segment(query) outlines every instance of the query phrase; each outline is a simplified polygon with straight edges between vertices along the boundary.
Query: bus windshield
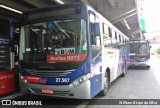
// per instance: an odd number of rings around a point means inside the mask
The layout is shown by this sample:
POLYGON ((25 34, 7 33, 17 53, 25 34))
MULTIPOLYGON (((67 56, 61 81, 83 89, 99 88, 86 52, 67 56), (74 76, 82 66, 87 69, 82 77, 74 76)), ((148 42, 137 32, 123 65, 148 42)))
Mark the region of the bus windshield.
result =
POLYGON ((22 47, 20 53, 23 54, 20 60, 24 60, 26 62, 45 62, 49 63, 64 62, 77 62, 82 61, 86 58, 87 52, 87 48, 86 29, 86 21, 83 19, 72 19, 68 20, 61 20, 44 22, 27 25, 23 26, 22 28, 24 33, 24 37, 23 36, 21 40, 24 38, 24 49, 22 47))
POLYGON ((130 43, 130 53, 133 54, 140 55, 144 55, 149 54, 149 44, 147 43, 130 43))

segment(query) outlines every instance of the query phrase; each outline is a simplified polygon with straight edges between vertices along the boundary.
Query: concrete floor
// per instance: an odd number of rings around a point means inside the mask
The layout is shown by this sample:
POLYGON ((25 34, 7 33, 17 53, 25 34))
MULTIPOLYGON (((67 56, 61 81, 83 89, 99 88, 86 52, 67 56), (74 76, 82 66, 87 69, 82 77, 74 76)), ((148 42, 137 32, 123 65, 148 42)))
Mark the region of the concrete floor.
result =
MULTIPOLYGON (((160 57, 158 57, 152 56, 150 62, 151 66, 150 69, 140 68, 135 68, 127 70, 127 72, 126 77, 122 78, 121 77, 116 80, 110 85, 107 96, 103 97, 94 97, 97 99, 159 99, 159 104, 160 102, 160 57)), ((107 105, 106 107, 105 103, 101 103, 105 105, 99 105, 99 103, 88 103, 91 104, 86 107, 87 108, 125 108, 160 108, 160 105, 107 105), (93 104, 95 105, 90 105, 93 104)))

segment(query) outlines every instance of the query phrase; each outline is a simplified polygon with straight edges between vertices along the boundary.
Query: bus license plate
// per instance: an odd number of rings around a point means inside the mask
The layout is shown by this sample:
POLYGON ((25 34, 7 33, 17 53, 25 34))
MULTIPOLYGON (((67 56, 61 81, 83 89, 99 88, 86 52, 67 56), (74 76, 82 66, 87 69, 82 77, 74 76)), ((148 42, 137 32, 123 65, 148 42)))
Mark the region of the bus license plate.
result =
POLYGON ((47 94, 54 94, 54 91, 51 89, 43 88, 41 89, 42 93, 47 94))

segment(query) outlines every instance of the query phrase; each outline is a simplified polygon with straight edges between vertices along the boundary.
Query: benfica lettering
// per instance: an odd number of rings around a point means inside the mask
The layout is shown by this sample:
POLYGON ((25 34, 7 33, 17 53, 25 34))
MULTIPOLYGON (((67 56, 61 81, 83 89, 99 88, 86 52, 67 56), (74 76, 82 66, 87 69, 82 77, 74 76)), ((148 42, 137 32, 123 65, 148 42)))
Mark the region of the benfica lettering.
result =
POLYGON ((86 58, 87 54, 69 54, 63 55, 49 54, 51 55, 47 55, 47 61, 48 63, 59 62, 76 62, 84 60, 86 58))
POLYGON ((54 61, 55 60, 63 60, 61 61, 66 60, 75 60, 75 61, 80 59, 80 56, 67 56, 63 57, 59 56, 58 57, 52 56, 51 55, 50 60, 54 61))

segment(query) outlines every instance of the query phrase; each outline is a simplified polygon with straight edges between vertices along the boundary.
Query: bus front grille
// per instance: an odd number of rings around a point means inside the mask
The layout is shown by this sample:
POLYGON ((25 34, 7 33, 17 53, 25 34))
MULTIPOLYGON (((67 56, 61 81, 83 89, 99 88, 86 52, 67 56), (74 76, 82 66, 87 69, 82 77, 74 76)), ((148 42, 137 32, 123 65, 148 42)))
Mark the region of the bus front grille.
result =
POLYGON ((74 69, 70 70, 66 70, 52 71, 47 71, 49 70, 46 71, 42 70, 44 71, 40 70, 31 70, 25 69, 26 71, 32 75, 37 76, 50 77, 59 77, 66 76, 66 75, 71 73, 72 72, 76 70, 74 69))

